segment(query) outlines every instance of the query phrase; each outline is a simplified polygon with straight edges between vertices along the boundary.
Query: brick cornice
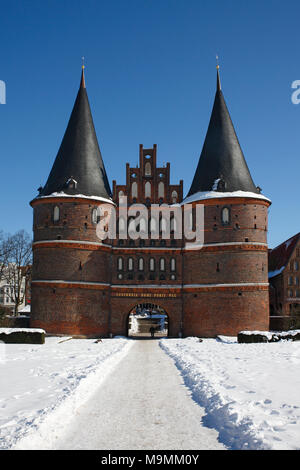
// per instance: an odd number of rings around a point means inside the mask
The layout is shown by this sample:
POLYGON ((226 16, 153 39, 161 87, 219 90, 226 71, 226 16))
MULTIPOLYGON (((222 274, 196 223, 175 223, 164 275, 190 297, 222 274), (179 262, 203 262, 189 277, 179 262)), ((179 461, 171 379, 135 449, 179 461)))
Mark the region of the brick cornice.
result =
POLYGON ((202 251, 206 252, 237 251, 268 251, 268 247, 266 243, 252 242, 234 242, 210 244, 205 244, 201 247, 193 246, 181 248, 182 247, 114 247, 104 244, 96 242, 73 240, 42 240, 33 242, 33 248, 40 247, 46 247, 76 248, 90 250, 100 250, 109 251, 113 250, 115 254, 130 254, 132 255, 139 252, 148 253, 168 253, 185 252, 202 251))
POLYGON ((210 252, 239 251, 260 251, 267 252, 268 248, 267 244, 262 243, 258 243, 252 242, 254 243, 244 242, 232 242, 228 243, 208 244, 206 246, 204 243, 203 247, 198 249, 197 247, 193 248, 192 246, 184 248, 184 252, 190 252, 199 251, 210 252))
POLYGON ((33 243, 33 249, 38 248, 66 248, 88 250, 94 251, 98 250, 111 252, 111 246, 96 242, 83 241, 71 240, 40 240, 42 241, 37 241, 33 243))
POLYGON ((32 284, 35 286, 39 287, 66 288, 71 288, 94 289, 102 289, 100 290, 106 289, 110 287, 110 284, 106 283, 87 282, 81 281, 75 281, 55 280, 32 280, 32 284))
POLYGON ((186 292, 198 292, 221 291, 229 290, 234 291, 247 291, 268 290, 270 284, 266 283, 245 283, 211 284, 162 285, 129 285, 115 284, 91 282, 79 281, 55 280, 32 280, 32 285, 42 287, 47 286, 65 288, 101 289, 105 289, 110 288, 112 293, 121 292, 131 292, 135 290, 138 291, 141 296, 145 293, 157 293, 159 292, 164 293, 171 292, 180 294, 186 292))

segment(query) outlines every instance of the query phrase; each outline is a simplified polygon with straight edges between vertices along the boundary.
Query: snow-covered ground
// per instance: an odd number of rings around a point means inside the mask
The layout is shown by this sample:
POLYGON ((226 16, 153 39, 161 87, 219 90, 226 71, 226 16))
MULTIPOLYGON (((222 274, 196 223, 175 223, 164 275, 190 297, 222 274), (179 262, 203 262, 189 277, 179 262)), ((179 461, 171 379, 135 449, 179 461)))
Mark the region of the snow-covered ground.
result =
POLYGON ((63 434, 66 427, 78 408, 84 403, 107 376, 119 361, 125 356, 132 345, 132 341, 123 338, 105 339, 97 343, 93 340, 81 339, 72 339, 65 342, 66 338, 48 337, 44 345, 20 344, 0 344, 0 449, 18 448, 24 440, 30 441, 33 434, 38 432, 41 437, 48 441, 54 433, 58 435, 63 434))
POLYGON ((206 409, 206 415, 203 420, 204 424, 219 430, 221 442, 231 449, 300 449, 300 342, 282 341, 278 343, 239 344, 233 338, 223 338, 223 342, 213 339, 205 339, 201 343, 197 337, 184 339, 164 339, 159 342, 161 346, 175 361, 184 378, 185 384, 191 389, 194 400, 206 409))
MULTIPOLYGON (((161 345, 161 353, 166 352, 175 362, 195 402, 205 409, 202 424, 217 431, 219 442, 229 449, 300 449, 300 342, 283 341, 276 343, 238 344, 235 338, 207 339, 200 342, 198 338, 173 339, 167 338, 154 343, 140 341, 138 355, 132 347, 138 345, 136 341, 123 338, 105 339, 98 343, 93 340, 51 337, 42 345, 0 344, 0 449, 36 448, 47 443, 48 448, 55 448, 56 442, 62 442, 79 419, 84 419, 84 412, 98 396, 111 397, 110 386, 114 391, 118 386, 116 404, 125 386, 130 387, 132 379, 126 384, 127 372, 118 385, 119 375, 118 370, 131 368, 136 380, 132 391, 139 396, 147 396, 148 418, 154 414, 153 427, 158 426, 157 421, 159 415, 163 433, 168 432, 168 415, 164 400, 157 411, 157 394, 160 388, 163 358, 158 357, 156 362, 160 367, 154 367, 151 346, 161 345), (146 383, 147 394, 141 390, 146 383)), ((104 406, 108 417, 107 422, 113 418, 113 432, 126 424, 126 413, 132 409, 132 399, 126 401, 124 397, 123 420, 110 409, 110 397, 104 406)), ((179 408, 171 410, 180 427, 183 422, 179 412, 183 408, 187 411, 191 406, 181 398, 179 408)), ((141 413, 141 421, 136 428, 146 427, 145 414, 141 413)), ((173 373, 168 365, 167 382, 173 381, 173 373)), ((172 389, 171 395, 179 394, 179 390, 172 389)), ((171 445, 176 448, 175 435, 171 445)), ((135 442, 135 436, 131 434, 132 442, 135 442)))

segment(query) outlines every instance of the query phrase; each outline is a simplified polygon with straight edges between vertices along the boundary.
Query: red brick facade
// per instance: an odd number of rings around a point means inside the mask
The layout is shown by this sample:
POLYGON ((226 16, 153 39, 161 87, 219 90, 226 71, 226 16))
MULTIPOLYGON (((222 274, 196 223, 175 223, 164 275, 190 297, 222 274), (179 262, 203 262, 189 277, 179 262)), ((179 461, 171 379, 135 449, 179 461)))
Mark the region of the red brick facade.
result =
MULTIPOLYGON (((236 335, 239 331, 247 329, 266 330, 269 326, 268 260, 267 239, 267 211, 269 204, 267 200, 254 197, 229 197, 208 199, 198 202, 204 205, 204 246, 200 249, 188 249, 185 239, 176 239, 172 229, 170 239, 164 239, 160 230, 158 239, 120 239, 100 241, 96 233, 97 222, 93 216, 93 210, 104 205, 99 199, 75 196, 63 197, 36 198, 32 203, 34 211, 34 257, 32 277, 32 326, 45 328, 48 333, 55 333, 93 336, 127 335, 128 315, 135 305, 147 302, 163 307, 169 316, 169 336, 190 335, 209 337, 219 335, 236 335), (221 220, 224 207, 228 209, 229 219, 226 224, 221 220)), ((127 196, 129 208, 133 203, 156 204, 160 219, 165 216, 162 204, 176 204, 182 211, 183 181, 176 185, 170 184, 170 164, 157 169, 155 145, 152 149, 145 149, 140 145, 140 159, 138 168, 126 167, 126 184, 120 186, 113 182, 113 201, 118 209, 119 197, 127 196)), ((149 229, 151 223, 149 217, 144 226, 149 229)))
POLYGON ((269 271, 270 293, 270 305, 271 325, 272 329, 288 329, 295 326, 299 329, 300 321, 300 234, 298 233, 272 250, 269 250, 269 271))

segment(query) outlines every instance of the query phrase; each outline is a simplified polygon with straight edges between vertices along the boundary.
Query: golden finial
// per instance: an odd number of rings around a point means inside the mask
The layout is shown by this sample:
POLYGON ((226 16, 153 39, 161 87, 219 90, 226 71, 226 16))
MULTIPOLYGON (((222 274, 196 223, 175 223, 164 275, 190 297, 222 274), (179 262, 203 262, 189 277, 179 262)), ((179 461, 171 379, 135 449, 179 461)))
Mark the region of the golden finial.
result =
POLYGON ((86 88, 85 81, 84 71, 85 67, 84 62, 84 57, 82 57, 82 68, 81 81, 81 85, 79 85, 83 88, 86 88))
POLYGON ((221 84, 219 70, 220 66, 219 68, 219 57, 220 56, 216 55, 216 59, 217 63, 216 67, 217 69, 217 91, 220 91, 221 89, 221 84))

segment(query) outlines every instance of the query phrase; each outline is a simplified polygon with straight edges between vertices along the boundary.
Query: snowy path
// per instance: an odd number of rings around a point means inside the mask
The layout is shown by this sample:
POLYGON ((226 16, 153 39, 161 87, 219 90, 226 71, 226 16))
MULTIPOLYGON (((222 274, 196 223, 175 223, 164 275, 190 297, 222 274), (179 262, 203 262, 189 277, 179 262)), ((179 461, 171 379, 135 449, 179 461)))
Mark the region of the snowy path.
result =
POLYGON ((86 449, 133 450, 142 449, 146 450, 165 449, 195 450, 208 449, 224 449, 223 445, 218 442, 218 435, 216 431, 202 426, 201 420, 204 412, 192 399, 174 363, 159 346, 159 342, 155 340, 137 340, 125 358, 123 358, 107 379, 99 388, 87 403, 80 408, 63 439, 57 441, 54 449, 86 449))

